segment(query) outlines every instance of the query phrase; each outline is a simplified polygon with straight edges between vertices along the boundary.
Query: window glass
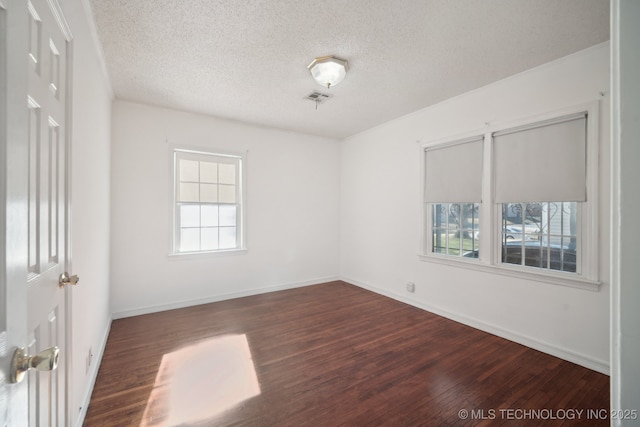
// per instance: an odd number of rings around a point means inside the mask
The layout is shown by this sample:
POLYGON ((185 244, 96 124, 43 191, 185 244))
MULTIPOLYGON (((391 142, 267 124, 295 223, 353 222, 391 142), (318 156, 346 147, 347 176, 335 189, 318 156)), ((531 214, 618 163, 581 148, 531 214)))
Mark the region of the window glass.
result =
POLYGON ((577 257, 577 202, 541 202, 539 203, 514 203, 502 204, 501 236, 502 248, 502 262, 506 263, 575 273, 577 269, 576 261, 577 257))
POLYGON ((202 246, 202 250, 215 250, 219 249, 218 236, 218 227, 208 227, 206 228, 202 228, 201 233, 202 240, 201 241, 202 246))
POLYGON ((432 204, 432 252, 442 254, 474 258, 479 258, 479 203, 457 203, 455 204, 432 204))
POLYGON ((237 243, 237 234, 236 227, 219 227, 219 239, 220 249, 228 249, 236 247, 237 243))

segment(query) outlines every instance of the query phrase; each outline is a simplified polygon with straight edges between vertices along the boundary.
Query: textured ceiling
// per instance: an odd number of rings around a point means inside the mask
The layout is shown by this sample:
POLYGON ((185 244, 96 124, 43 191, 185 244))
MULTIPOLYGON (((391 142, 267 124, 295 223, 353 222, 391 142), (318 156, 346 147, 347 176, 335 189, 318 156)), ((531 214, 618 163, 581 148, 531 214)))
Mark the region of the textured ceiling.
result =
POLYGON ((609 0, 198 0, 91 0, 99 36, 102 42, 111 82, 118 98, 318 135, 343 138, 467 91, 605 41, 609 39, 609 0), (313 90, 327 91, 314 82, 306 67, 315 57, 332 54, 349 60, 350 71, 343 83, 328 90, 334 96, 316 109, 315 103, 302 99, 313 90))

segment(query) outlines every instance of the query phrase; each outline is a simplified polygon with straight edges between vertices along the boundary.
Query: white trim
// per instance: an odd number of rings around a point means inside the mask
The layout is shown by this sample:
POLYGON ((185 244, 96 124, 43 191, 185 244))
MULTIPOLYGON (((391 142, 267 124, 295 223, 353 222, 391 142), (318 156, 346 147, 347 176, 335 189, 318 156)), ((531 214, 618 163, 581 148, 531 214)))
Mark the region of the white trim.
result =
POLYGON ((491 265, 474 260, 461 257, 434 254, 422 255, 418 254, 419 258, 423 261, 441 264, 459 268, 465 268, 494 274, 498 274, 533 281, 582 289, 597 292, 600 290, 601 282, 589 280, 570 273, 559 272, 531 267, 515 265, 513 266, 506 264, 491 265))
POLYGON ((586 355, 580 354, 553 344, 548 343, 513 331, 466 316, 451 312, 447 310, 425 304, 413 299, 402 296, 398 294, 345 277, 341 277, 342 281, 410 305, 457 322, 523 345, 528 347, 579 365, 598 372, 609 375, 610 365, 605 361, 595 359, 586 355))
POLYGON ((98 351, 94 356, 95 360, 88 374, 88 386, 85 391, 85 395, 80 402, 79 414, 75 425, 78 427, 82 427, 86 416, 99 370, 104 354, 113 319, 110 316, 105 332, 102 337, 98 351))
POLYGON ((419 164, 419 174, 421 181, 418 187, 418 194, 416 198, 418 202, 418 212, 420 212, 418 224, 418 254, 424 254, 428 252, 430 238, 427 235, 427 230, 431 230, 431 225, 428 225, 427 218, 428 208, 425 213, 424 194, 425 190, 424 186, 426 174, 425 161, 424 152, 425 154, 425 146, 419 139, 417 142, 419 151, 417 157, 419 164))
POLYGON ((486 203, 482 203, 480 207, 480 215, 479 228, 480 232, 489 236, 488 239, 480 239, 479 245, 480 247, 479 258, 480 262, 491 265, 496 265, 498 259, 495 238, 497 232, 495 222, 491 220, 497 213, 497 208, 492 201, 492 196, 494 192, 493 175, 494 177, 493 150, 493 145, 491 142, 491 132, 487 131, 484 135, 485 139, 483 156, 482 199, 486 203))
POLYGON ((218 257, 225 256, 244 255, 249 251, 246 249, 231 249, 229 250, 207 251, 190 252, 186 252, 172 253, 168 254, 168 259, 172 261, 190 259, 197 259, 209 257, 218 257))
MULTIPOLYGON (((6 160, 7 154, 8 130, 11 129, 7 121, 9 114, 8 89, 6 84, 10 81, 7 75, 9 73, 2 73, 0 83, 0 129, 3 129, 0 133, 0 202, 0 243, 0 305, 2 312, 0 315, 0 354, 4 354, 4 350, 8 340, 7 336, 8 316, 7 312, 8 292, 6 280, 6 244, 7 240, 6 231, 8 223, 6 219, 6 211, 8 203, 7 189, 7 176, 8 163, 6 160)), ((1 40, 0 45, 0 66, 4 67, 3 71, 8 67, 7 65, 9 56, 7 43, 4 41, 8 38, 9 26, 7 16, 8 12, 6 7, 2 0, 0 0, 0 36, 1 40)))
POLYGON ((241 151, 219 150, 214 147, 204 147, 171 143, 167 139, 169 166, 169 174, 168 172, 170 193, 169 216, 170 220, 169 237, 168 257, 175 259, 187 259, 191 257, 214 256, 237 254, 244 254, 248 250, 247 237, 247 166, 249 151, 247 150, 241 151), (239 170, 238 174, 240 197, 240 244, 238 248, 223 250, 190 252, 184 253, 176 252, 177 229, 176 224, 176 171, 175 156, 178 151, 184 153, 205 156, 209 156, 226 157, 238 159, 239 170))
POLYGON ((580 271, 583 277, 593 280, 600 281, 600 250, 593 250, 600 247, 605 242, 600 242, 599 224, 600 182, 600 174, 599 167, 601 139, 600 130, 601 115, 600 108, 600 99, 588 104, 587 111, 588 115, 587 124, 587 161, 586 170, 587 202, 580 207, 579 213, 583 217, 579 220, 582 227, 580 262, 581 261, 580 271))
POLYGON ((205 304, 243 297, 308 286, 340 280, 338 276, 333 276, 303 281, 250 289, 242 291, 215 295, 204 298, 186 300, 178 302, 153 306, 149 306, 115 312, 112 314, 113 320, 118 319, 176 309, 205 304))
POLYGON ((72 163, 73 141, 73 65, 75 50, 75 40, 71 40, 66 45, 67 65, 66 70, 67 80, 65 83, 66 88, 65 135, 65 166, 66 170, 65 177, 65 195, 66 199, 65 214, 66 216, 65 221, 66 225, 65 234, 65 253, 66 271, 73 271, 72 260, 72 232, 71 228, 72 220, 72 176, 73 172, 72 163))
MULTIPOLYGON (((64 221, 65 225, 64 246, 65 271, 73 273, 72 234, 72 176, 73 172, 72 163, 73 129, 73 83, 74 79, 73 66, 75 51, 75 38, 67 39, 65 68, 66 78, 65 87, 66 91, 65 114, 65 156, 64 160, 65 176, 64 188, 65 192, 65 216, 64 221)), ((69 424, 74 412, 72 402, 74 380, 73 359, 74 348, 73 325, 73 290, 68 286, 64 288, 65 294, 65 322, 66 364, 65 407, 67 424, 69 424)), ((64 19, 61 10, 59 15, 64 19)))
POLYGON ((484 144, 484 132, 480 132, 476 134, 465 138, 452 140, 451 141, 449 137, 446 142, 436 143, 432 142, 424 144, 424 152, 435 150, 451 147, 468 143, 482 141, 484 144))
POLYGON ((174 144, 169 144, 173 151, 179 151, 190 154, 201 155, 214 156, 219 157, 240 158, 244 158, 246 152, 235 152, 227 150, 207 149, 199 148, 195 148, 191 146, 178 145, 174 144))
POLYGON ((70 28, 65 18, 58 0, 47 0, 47 2, 54 18, 64 36, 66 41, 69 42, 73 39, 73 36, 70 28))
MULTIPOLYGON (((621 0, 611 0, 610 5, 611 48, 610 61, 611 78, 610 76, 611 104, 610 118, 611 122, 610 135, 611 141, 610 156, 611 154, 610 165, 610 246, 609 258, 610 266, 610 301, 609 305, 610 317, 610 341, 609 345, 611 365, 610 392, 610 405, 612 409, 622 409, 623 397, 623 372, 621 364, 622 319, 620 313, 621 303, 621 281, 622 267, 621 263, 622 243, 621 215, 620 211, 621 199, 621 134, 621 103, 620 24, 621 0)), ((610 421, 612 426, 620 426, 623 421, 619 419, 610 421)))
POLYGON ((587 119, 587 111, 579 111, 577 112, 561 116, 557 116, 541 121, 529 122, 520 126, 498 130, 493 133, 493 137, 499 136, 503 136, 539 128, 568 122, 581 119, 587 119))

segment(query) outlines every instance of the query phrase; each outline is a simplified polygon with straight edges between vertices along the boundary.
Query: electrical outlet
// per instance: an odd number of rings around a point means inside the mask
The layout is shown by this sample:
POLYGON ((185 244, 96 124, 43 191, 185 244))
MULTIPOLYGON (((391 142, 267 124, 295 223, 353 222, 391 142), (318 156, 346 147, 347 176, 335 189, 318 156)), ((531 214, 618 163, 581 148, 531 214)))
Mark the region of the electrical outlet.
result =
POLYGON ((87 374, 92 364, 93 355, 91 347, 90 346, 85 362, 86 362, 85 365, 86 366, 85 370, 85 374, 87 374))
POLYGON ((406 284, 406 288, 408 292, 413 293, 415 292, 415 283, 411 282, 409 282, 406 284))

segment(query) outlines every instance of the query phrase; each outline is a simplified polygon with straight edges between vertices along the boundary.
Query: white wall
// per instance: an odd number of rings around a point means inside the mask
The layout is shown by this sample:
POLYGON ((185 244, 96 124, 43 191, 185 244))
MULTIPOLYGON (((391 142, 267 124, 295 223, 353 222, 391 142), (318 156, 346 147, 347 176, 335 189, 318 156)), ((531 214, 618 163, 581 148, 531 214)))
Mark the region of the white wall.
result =
POLYGON ((72 289, 72 306, 71 313, 73 350, 71 355, 71 407, 69 425, 76 425, 79 416, 83 416, 98 366, 96 358, 87 372, 85 362, 90 349, 97 357, 103 345, 110 325, 109 288, 109 215, 110 131, 112 94, 106 75, 103 71, 90 24, 90 13, 85 8, 86 2, 82 0, 62 1, 63 11, 73 34, 73 90, 71 194, 72 201, 71 224, 72 231, 71 250, 72 273, 81 276, 78 286, 72 289))
MULTIPOLYGON (((638 164, 640 157, 640 86, 637 79, 640 74, 640 52, 637 47, 640 36, 640 2, 633 0, 613 0, 612 5, 612 94, 613 105, 612 162, 613 175, 612 196, 612 295, 611 310, 612 328, 611 353, 612 365, 611 388, 611 404, 613 409, 625 411, 640 408, 640 363, 637 358, 640 353, 640 309, 640 271, 638 239, 640 235, 640 223, 637 218, 640 207, 640 192, 638 186, 640 175, 638 164)), ((617 419, 612 421, 612 425, 638 425, 638 420, 630 418, 623 420, 617 419)))
POLYGON ((111 293, 112 309, 116 317, 146 312, 335 279, 339 272, 338 244, 339 228, 338 208, 339 192, 339 141, 244 124, 217 118, 119 101, 113 105, 112 146, 112 236, 111 259, 112 286, 111 293), (169 257, 171 180, 169 143, 238 152, 247 150, 247 252, 235 255, 169 257))
POLYGON ((608 283, 609 219, 609 97, 599 95, 609 90, 609 48, 605 43, 408 115, 347 139, 341 147, 341 275, 346 280, 509 338, 605 372, 609 365, 609 287, 608 283), (416 140, 426 142, 482 128, 485 123, 523 118, 598 99, 601 99, 600 132, 600 169, 601 179, 600 276, 604 283, 598 292, 531 281, 422 261, 418 260, 420 207, 420 152, 416 140), (416 284, 415 294, 406 293, 405 284, 410 281, 416 284))

